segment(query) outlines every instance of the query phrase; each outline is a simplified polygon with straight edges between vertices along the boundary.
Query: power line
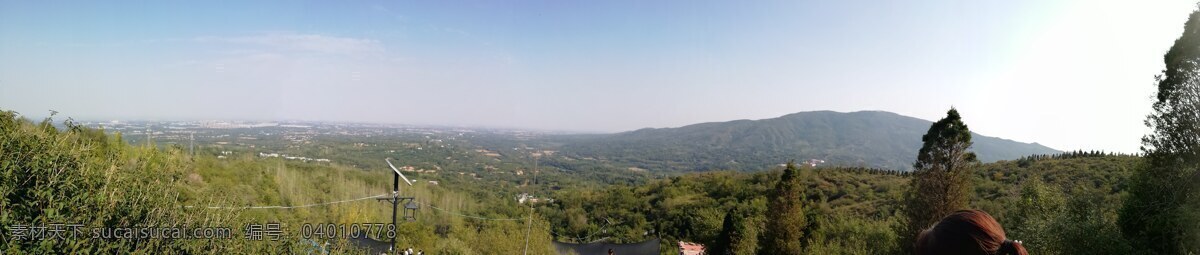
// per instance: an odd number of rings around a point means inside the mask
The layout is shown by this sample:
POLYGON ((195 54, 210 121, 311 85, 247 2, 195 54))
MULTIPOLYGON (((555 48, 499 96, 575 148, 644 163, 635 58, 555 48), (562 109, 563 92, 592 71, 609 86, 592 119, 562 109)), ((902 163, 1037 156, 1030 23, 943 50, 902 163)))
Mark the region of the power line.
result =
POLYGON ((577 236, 573 237, 564 235, 561 233, 554 231, 553 228, 550 228, 550 232, 554 235, 565 236, 572 239, 579 243, 584 243, 583 240, 588 240, 585 242, 590 242, 592 237, 599 233, 604 231, 611 223, 606 218, 605 225, 602 226, 595 231, 586 236, 581 238, 577 236))
MULTIPOLYGON (((205 207, 193 206, 184 206, 188 208, 225 209, 287 209, 302 208, 320 206, 342 203, 358 201, 381 197, 388 197, 392 195, 388 194, 381 194, 383 195, 378 195, 352 199, 314 204, 309 204, 297 206, 256 206, 234 207, 210 206, 205 207)), ((512 221, 525 220, 521 218, 493 218, 478 216, 464 214, 444 209, 425 203, 418 201, 413 202, 430 207, 448 214, 454 216, 485 220, 512 221)))
POLYGON ((447 210, 418 201, 413 201, 417 203, 424 205, 451 215, 455 216, 485 220, 509 221, 513 221, 522 220, 522 218, 491 218, 479 216, 469 215, 459 213, 447 210))
MULTIPOLYGON (((295 206, 256 206, 234 207, 211 206, 203 207, 201 208, 212 209, 286 209, 305 208, 310 207, 330 205, 334 204, 358 201, 376 198, 381 197, 392 196, 389 194, 383 194, 381 195, 377 195, 359 198, 345 200, 320 203, 310 204, 295 206)), ((184 206, 187 208, 196 208, 199 206, 184 206)))
MULTIPOLYGON (((534 210, 532 200, 529 204, 530 211, 529 218, 526 235, 525 242, 525 249, 524 254, 526 255, 528 254, 528 250, 530 235, 532 228, 532 223, 534 210)), ((536 157, 533 157, 534 165, 533 171, 534 181, 535 186, 537 182, 536 176, 537 172, 537 161, 536 157)), ((530 155, 533 156, 533 154, 530 155)), ((528 194, 528 189, 527 192, 528 194)))

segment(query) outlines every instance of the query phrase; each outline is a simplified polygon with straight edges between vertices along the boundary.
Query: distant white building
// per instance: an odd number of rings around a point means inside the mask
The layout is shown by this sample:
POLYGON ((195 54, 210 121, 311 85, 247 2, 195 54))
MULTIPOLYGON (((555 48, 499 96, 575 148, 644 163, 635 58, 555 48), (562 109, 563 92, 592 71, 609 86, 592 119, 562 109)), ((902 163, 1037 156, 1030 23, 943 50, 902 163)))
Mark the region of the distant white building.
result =
POLYGON ((805 161, 802 163, 808 165, 811 167, 815 167, 819 164, 824 164, 825 162, 824 160, 816 159, 810 159, 805 161))
POLYGON ((518 200, 519 204, 523 204, 527 202, 531 203, 537 203, 541 201, 541 199, 531 195, 527 193, 523 193, 519 195, 518 194, 517 202, 518 200))

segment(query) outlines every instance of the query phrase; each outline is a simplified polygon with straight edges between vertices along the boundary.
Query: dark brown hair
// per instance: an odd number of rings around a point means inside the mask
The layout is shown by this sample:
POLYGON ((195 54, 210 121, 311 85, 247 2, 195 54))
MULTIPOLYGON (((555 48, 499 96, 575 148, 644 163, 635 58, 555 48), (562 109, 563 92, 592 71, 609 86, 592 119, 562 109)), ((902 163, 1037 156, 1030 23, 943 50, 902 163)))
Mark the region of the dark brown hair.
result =
POLYGON ((1003 229, 997 221, 986 212, 978 210, 960 210, 949 215, 928 229, 921 232, 916 243, 916 250, 918 255, 947 255, 952 254, 975 255, 1027 255, 1027 251, 1019 241, 1008 240, 1003 229))

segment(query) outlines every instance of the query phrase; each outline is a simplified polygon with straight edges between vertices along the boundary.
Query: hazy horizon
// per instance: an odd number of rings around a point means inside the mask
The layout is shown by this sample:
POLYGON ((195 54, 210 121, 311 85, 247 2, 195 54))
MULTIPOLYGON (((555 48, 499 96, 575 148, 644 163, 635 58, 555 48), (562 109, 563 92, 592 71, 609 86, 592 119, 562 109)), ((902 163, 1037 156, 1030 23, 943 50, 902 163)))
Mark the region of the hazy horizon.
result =
POLYGON ((487 2, 312 2, 182 3, 174 2, 56 3, 0 1, 0 108, 36 118, 58 110, 58 117, 95 120, 289 120, 478 127, 604 133, 746 119, 765 119, 804 111, 886 111, 932 121, 941 118, 949 107, 956 107, 974 133, 1056 148, 1137 152, 1164 54, 1180 33, 1194 2, 1180 0, 1148 2, 1107 1, 903 2, 841 2, 775 1, 750 4, 731 2, 487 2))

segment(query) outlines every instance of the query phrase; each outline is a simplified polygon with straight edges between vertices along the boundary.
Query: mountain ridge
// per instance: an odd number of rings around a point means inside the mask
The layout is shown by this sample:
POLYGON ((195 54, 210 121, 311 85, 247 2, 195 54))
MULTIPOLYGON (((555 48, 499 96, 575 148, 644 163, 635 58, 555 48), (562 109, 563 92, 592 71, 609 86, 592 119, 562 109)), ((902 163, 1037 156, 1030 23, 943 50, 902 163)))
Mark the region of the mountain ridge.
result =
MULTIPOLYGON (((683 171, 698 171, 724 169, 748 170, 761 169, 792 159, 798 160, 817 159, 836 165, 909 170, 921 144, 920 138, 933 122, 926 120, 885 111, 838 112, 825 110, 793 113, 774 118, 754 120, 743 119, 720 122, 706 122, 671 128, 646 128, 610 134, 592 135, 565 144, 561 149, 570 155, 605 159, 649 169, 658 168, 683 171)), ((972 132, 974 144, 972 148, 983 162, 1013 159, 1032 154, 1053 154, 1061 151, 1036 143, 1025 143, 1003 138, 987 136, 972 132)))

